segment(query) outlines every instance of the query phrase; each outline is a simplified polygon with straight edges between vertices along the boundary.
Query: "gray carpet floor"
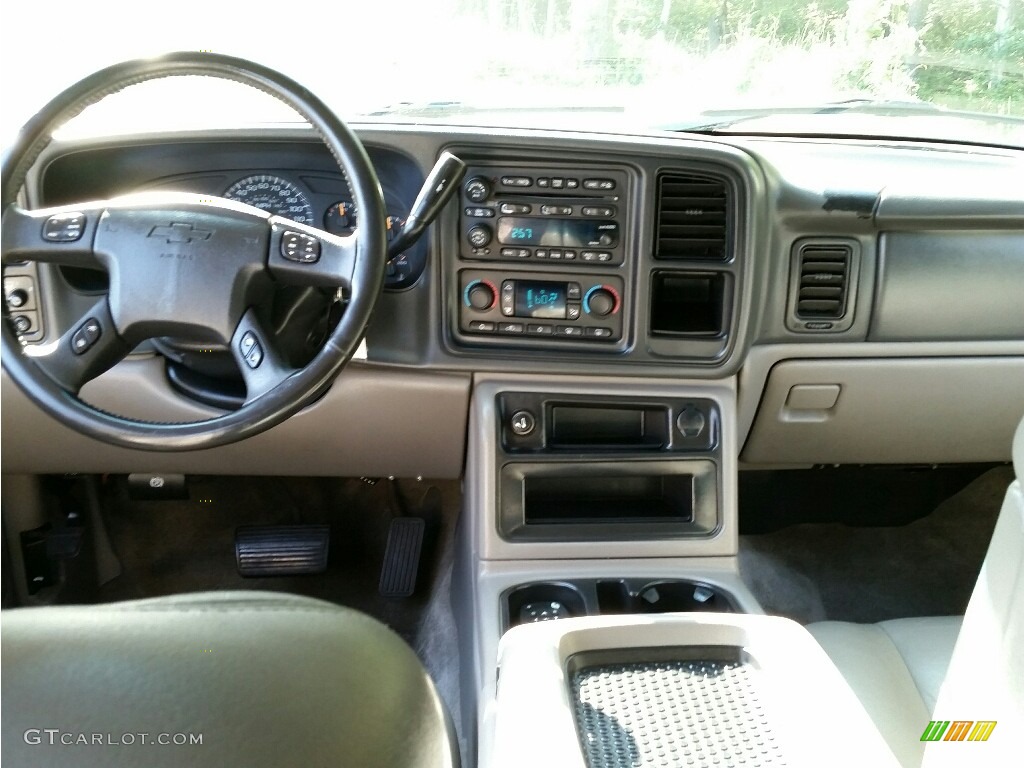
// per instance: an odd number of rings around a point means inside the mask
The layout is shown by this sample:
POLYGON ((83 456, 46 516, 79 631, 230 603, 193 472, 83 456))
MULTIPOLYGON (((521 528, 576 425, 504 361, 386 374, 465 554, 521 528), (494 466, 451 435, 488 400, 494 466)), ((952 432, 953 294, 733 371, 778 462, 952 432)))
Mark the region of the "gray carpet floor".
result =
POLYGON ((998 512, 1014 473, 1009 465, 991 469, 937 507, 931 514, 905 525, 888 527, 854 527, 836 523, 795 525, 772 533, 740 536, 740 568, 742 576, 768 614, 785 616, 804 624, 825 619, 859 622, 875 622, 900 617, 963 614, 985 555, 998 512))

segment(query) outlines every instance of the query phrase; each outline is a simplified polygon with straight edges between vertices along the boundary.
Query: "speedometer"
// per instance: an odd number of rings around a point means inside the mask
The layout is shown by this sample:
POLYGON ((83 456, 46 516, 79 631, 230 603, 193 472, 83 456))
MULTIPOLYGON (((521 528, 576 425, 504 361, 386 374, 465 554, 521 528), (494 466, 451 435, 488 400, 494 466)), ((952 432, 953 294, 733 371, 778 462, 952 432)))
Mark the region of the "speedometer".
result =
POLYGON ((295 184, 274 175, 252 175, 239 180, 229 187, 224 196, 229 199, 251 205, 272 214, 287 218, 301 224, 314 226, 314 215, 312 206, 308 198, 295 184))

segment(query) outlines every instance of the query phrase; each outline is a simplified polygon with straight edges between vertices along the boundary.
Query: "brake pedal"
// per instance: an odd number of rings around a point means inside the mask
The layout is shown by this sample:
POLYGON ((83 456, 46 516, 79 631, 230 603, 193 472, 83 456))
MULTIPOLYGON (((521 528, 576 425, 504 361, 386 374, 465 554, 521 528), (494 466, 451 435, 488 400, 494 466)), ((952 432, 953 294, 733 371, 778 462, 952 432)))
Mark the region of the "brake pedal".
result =
POLYGON ((327 569, 330 531, 330 525, 295 525, 291 526, 244 526, 236 529, 235 542, 236 566, 241 577, 250 577, 309 575, 322 573, 327 569))
POLYGON ((379 585, 379 593, 385 597, 410 597, 415 591, 425 531, 425 520, 417 517, 398 517, 391 520, 389 529, 384 560, 379 585))

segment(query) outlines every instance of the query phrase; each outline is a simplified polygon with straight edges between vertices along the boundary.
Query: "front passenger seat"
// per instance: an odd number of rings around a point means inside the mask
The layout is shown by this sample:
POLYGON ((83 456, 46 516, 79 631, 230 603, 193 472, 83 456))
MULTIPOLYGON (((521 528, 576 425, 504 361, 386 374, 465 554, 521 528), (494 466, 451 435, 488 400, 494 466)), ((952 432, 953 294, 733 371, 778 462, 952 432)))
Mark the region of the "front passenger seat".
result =
POLYGON ((13 609, 2 613, 3 762, 7 765, 92 766, 348 766, 392 768, 453 768, 458 765, 458 751, 450 718, 433 684, 414 653, 397 635, 366 615, 319 600, 264 592, 222 592, 177 596, 104 605, 13 609))
POLYGON ((821 622, 807 627, 846 678, 904 768, 971 765, 991 767, 1020 765, 1019 737, 1024 731, 1024 420, 1015 433, 1013 452, 1016 480, 1008 489, 981 572, 964 617, 910 618, 865 625, 842 622, 821 622), (974 727, 953 728, 954 722, 997 722, 985 743, 955 740, 974 727), (923 741, 925 730, 931 720, 949 723, 939 741, 923 741))

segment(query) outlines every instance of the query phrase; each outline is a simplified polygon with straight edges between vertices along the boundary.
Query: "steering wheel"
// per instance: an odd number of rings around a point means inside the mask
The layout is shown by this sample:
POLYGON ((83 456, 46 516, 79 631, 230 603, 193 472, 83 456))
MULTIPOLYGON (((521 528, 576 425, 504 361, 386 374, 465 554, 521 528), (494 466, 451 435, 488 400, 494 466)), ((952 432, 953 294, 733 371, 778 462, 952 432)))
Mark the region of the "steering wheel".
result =
POLYGON ((111 66, 86 78, 53 99, 25 127, 2 161, 2 263, 35 262, 104 269, 109 275, 109 290, 54 343, 23 349, 12 329, 5 301, 2 328, 2 364, 14 382, 45 412, 76 431, 116 446, 157 451, 178 451, 208 448, 242 440, 279 424, 327 388, 358 347, 383 285, 386 266, 385 206, 380 185, 360 140, 318 98, 296 82, 272 70, 242 59, 210 53, 183 52, 111 66), (178 193, 125 197, 38 210, 20 208, 16 200, 28 172, 57 129, 88 106, 131 85, 172 76, 208 76, 240 82, 274 96, 304 117, 325 142, 346 178, 361 220, 355 233, 342 238, 229 200, 178 193), (159 335, 228 345, 245 381, 247 396, 241 409, 209 420, 177 423, 152 423, 124 418, 89 405, 78 397, 82 386, 116 364, 141 342, 159 335), (300 370, 287 365, 259 312, 276 284, 337 287, 349 298, 346 309, 317 355, 300 370))

